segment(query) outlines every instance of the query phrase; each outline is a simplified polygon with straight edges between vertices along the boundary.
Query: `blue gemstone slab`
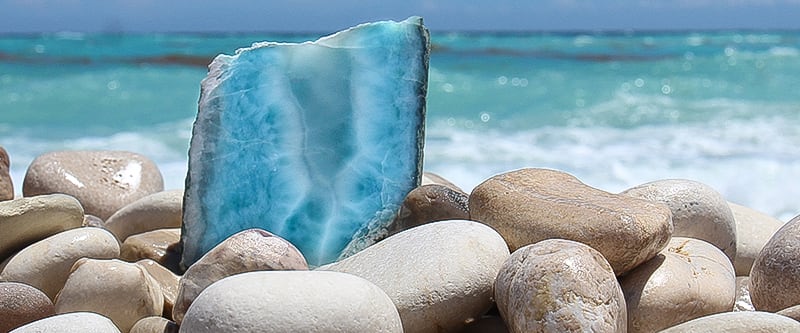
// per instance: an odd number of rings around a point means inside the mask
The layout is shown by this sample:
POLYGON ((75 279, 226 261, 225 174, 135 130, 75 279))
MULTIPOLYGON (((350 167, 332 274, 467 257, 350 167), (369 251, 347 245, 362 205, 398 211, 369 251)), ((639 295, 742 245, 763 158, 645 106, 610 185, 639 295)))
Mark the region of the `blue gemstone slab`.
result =
POLYGON ((327 264, 364 248, 386 234, 386 228, 393 219, 407 193, 419 184, 424 140, 424 121, 430 44, 428 32, 418 16, 400 22, 389 21, 363 24, 311 42, 295 44, 263 42, 236 51, 234 56, 218 55, 209 66, 209 74, 202 82, 198 113, 191 138, 184 202, 182 240, 183 248, 182 267, 186 268, 227 237, 245 229, 260 228, 283 237, 300 249, 310 265, 327 264))

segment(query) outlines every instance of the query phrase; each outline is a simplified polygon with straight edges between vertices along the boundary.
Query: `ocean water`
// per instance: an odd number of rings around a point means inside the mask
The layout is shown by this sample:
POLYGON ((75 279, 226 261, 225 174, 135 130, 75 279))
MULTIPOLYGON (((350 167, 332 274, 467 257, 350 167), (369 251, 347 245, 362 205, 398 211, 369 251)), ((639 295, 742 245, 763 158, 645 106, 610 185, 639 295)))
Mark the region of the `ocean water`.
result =
MULTIPOLYGON (((446 177, 468 191, 493 174, 525 167, 555 168, 572 174, 589 185, 614 193, 648 181, 670 178, 690 179, 709 184, 730 200, 787 220, 800 213, 800 148, 800 31, 682 31, 676 32, 564 33, 433 33, 429 85, 424 169, 446 177)), ((107 149, 136 151, 151 158, 160 166, 167 188, 183 188, 191 127, 196 111, 200 80, 206 75, 206 66, 217 53, 229 54, 256 41, 310 41, 324 34, 101 34, 53 33, 49 34, 0 36, 0 144, 10 152, 15 190, 19 193, 27 165, 37 156, 48 151, 68 149, 107 149)))

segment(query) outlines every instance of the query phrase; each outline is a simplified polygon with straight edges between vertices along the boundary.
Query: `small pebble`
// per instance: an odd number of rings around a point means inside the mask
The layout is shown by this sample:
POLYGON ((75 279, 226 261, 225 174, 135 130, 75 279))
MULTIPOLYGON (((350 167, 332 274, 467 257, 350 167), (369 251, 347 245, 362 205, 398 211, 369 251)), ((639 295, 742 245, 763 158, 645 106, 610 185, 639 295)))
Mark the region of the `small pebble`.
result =
POLYGON ((780 315, 772 313, 755 311, 746 311, 744 312, 730 312, 720 313, 702 317, 671 327, 659 332, 662 333, 693 333, 704 332, 749 333, 755 332, 762 333, 775 333, 800 332, 800 323, 790 318, 780 315))
POLYGON ((84 220, 84 212, 79 202, 73 197, 62 194, 52 194, 26 198, 19 198, 12 200, 0 202, 0 253, 0 258, 6 258, 28 245, 65 230, 81 227, 84 220))
POLYGON ((390 229, 390 233, 393 234, 422 224, 439 221, 458 219, 469 220, 468 201, 468 195, 462 192, 456 191, 449 187, 443 185, 433 184, 428 184, 416 188, 409 193, 404 200, 397 216, 390 229))
POLYGON ((436 184, 445 186, 457 192, 465 193, 462 189, 443 177, 437 174, 430 172, 425 171, 421 178, 421 182, 420 186, 431 184, 436 184))
POLYGON ((4 147, 0 146, 0 201, 12 200, 15 197, 12 179, 9 172, 10 166, 10 159, 4 147))
POLYGON ((784 309, 777 312, 775 313, 777 314, 791 318, 797 321, 800 321, 800 304, 793 306, 784 309))
POLYGON ((41 291, 27 284, 12 282, 0 282, 0 332, 6 332, 31 322, 51 316, 55 314, 54 306, 50 298, 41 291))
POLYGON ((106 220, 106 228, 117 236, 120 242, 124 242, 130 235, 138 234, 158 229, 177 228, 181 228, 182 216, 182 212, 183 190, 171 190, 151 194, 144 197, 123 207, 106 220))
POLYGON ((162 316, 171 320, 174 306, 178 294, 180 277, 155 261, 148 259, 144 259, 136 262, 136 264, 140 265, 146 269, 147 271, 159 285, 164 299, 164 303, 162 312, 162 316))
POLYGON ((737 238, 736 255, 733 262, 737 276, 749 276, 754 261, 764 246, 769 240, 785 223, 768 215, 744 206, 738 205, 733 203, 729 203, 732 212, 735 220, 737 238))
POLYGON ((55 151, 38 156, 28 167, 22 186, 23 193, 25 197, 54 193, 63 193, 71 195, 79 200, 87 213, 106 220, 119 209, 145 196, 163 190, 163 179, 156 165, 150 159, 135 153, 120 151, 55 151))
POLYGON ((176 273, 181 272, 179 268, 180 256, 179 247, 181 228, 174 228, 170 229, 159 229, 129 236, 122 244, 120 251, 120 259, 131 262, 137 261, 143 259, 150 259, 155 261, 172 271, 176 273))
POLYGON ((74 312, 68 313, 60 314, 42 319, 17 328, 8 333, 54 333, 58 332, 91 333, 120 333, 120 331, 114 323, 108 318, 100 314, 91 312, 74 312))
POLYGON ((733 311, 756 311, 752 303, 749 290, 749 276, 736 276, 736 288, 735 301, 733 311))
POLYGON ((157 316, 151 316, 140 319, 131 329, 129 333, 178 333, 179 329, 177 324, 165 318, 157 316))
POLYGON ((800 303, 800 259, 800 216, 797 216, 780 228, 765 245, 754 262, 750 274, 750 296, 755 309, 761 311, 775 312, 800 303))

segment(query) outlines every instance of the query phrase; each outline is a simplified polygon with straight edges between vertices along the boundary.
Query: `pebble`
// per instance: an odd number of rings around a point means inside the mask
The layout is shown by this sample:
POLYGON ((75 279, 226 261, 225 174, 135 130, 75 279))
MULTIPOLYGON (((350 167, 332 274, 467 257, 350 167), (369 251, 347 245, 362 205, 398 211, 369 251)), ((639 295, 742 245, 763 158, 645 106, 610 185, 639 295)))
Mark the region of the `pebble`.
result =
POLYGON ((101 228, 89 227, 82 227, 61 232, 24 248, 10 259, 0 274, 0 279, 25 283, 42 290, 50 299, 54 299, 65 283, 72 267, 75 262, 84 257, 88 258, 107 259, 119 257, 120 249, 115 237, 109 232, 101 228))
POLYGON ((499 311, 511 332, 617 332, 624 331, 627 324, 625 300, 612 268, 599 252, 588 246, 578 242, 560 239, 550 239, 522 247, 514 251, 502 267, 497 277, 494 294, 499 311))
POLYGON ((179 329, 177 324, 165 318, 157 316, 151 316, 140 319, 131 329, 129 333, 178 333, 179 329))
POLYGON ((480 318, 467 324, 459 333, 509 333, 508 329, 501 317, 497 316, 484 316, 480 318))
POLYGON ((704 240, 720 248, 733 263, 737 251, 736 222, 727 201, 723 198, 721 194, 709 186, 695 181, 680 179, 666 179, 643 184, 624 191, 622 194, 634 197, 664 203, 672 210, 673 236, 687 237, 704 240))
POLYGON ((24 197, 53 193, 63 193, 71 195, 79 200, 87 213, 106 220, 119 209, 147 195, 163 190, 163 179, 157 167, 150 159, 135 153, 120 151, 55 151, 38 156, 28 167, 22 187, 24 197))
POLYGON ((428 184, 416 188, 409 193, 404 200, 397 216, 390 228, 390 233, 393 234, 422 224, 439 221, 459 219, 464 220, 469 219, 468 202, 468 195, 462 192, 454 190, 444 185, 432 184, 428 184))
POLYGON ((162 316, 171 320, 173 309, 178 293, 180 277, 168 269, 156 262, 149 259, 144 259, 136 262, 136 264, 141 265, 153 278, 159 284, 164 300, 162 316))
POLYGON ((727 312, 701 317, 661 331, 659 333, 687 333, 710 332, 743 333, 759 332, 760 333, 775 333, 800 332, 800 323, 790 318, 777 314, 765 312, 752 311, 750 312, 727 312))
POLYGON ((6 258, 28 245, 65 230, 81 227, 84 219, 84 212, 80 203, 73 197, 62 194, 52 194, 26 198, 19 198, 12 200, 0 202, 0 253, 0 258, 6 258))
POLYGON ((652 332, 667 328, 703 316, 732 310, 735 297, 735 276, 733 267, 726 255, 714 245, 698 239, 679 237, 673 237, 668 246, 656 257, 636 268, 619 280, 626 299, 628 319, 628 332, 652 332))
POLYGON ((671 214, 668 208, 662 204, 621 195, 613 194, 587 186, 571 175, 556 170, 528 168, 509 172, 495 176, 483 182, 474 189, 469 198, 470 219, 485 223, 494 228, 503 236, 512 251, 524 246, 552 238, 568 239, 584 243, 599 251, 611 265, 617 275, 621 275, 653 257, 666 246, 672 232, 671 214))
POLYGON ((12 179, 10 175, 10 159, 4 147, 0 146, 0 201, 12 200, 15 197, 12 179))
POLYGON ((736 276, 736 284, 735 301, 733 311, 756 311, 752 303, 749 290, 749 276, 736 276))
POLYGON ((389 297, 378 287, 366 280, 353 275, 327 271, 257 271, 234 275, 216 282, 203 291, 188 310, 180 327, 180 332, 201 333, 258 332, 392 332, 401 333, 403 329, 397 310, 389 297))
POLYGON ((60 314, 79 311, 86 311, 93 312, 106 316, 112 320, 121 331, 126 332, 140 319, 148 316, 161 315, 163 308, 163 296, 159 285, 142 266, 114 259, 108 260, 82 258, 74 265, 64 287, 58 295, 55 302, 56 313, 60 314))
POLYGON ((83 225, 85 226, 103 228, 105 229, 105 222, 101 219, 100 218, 93 215, 88 215, 88 214, 84 216, 84 220, 83 225))
POLYGON ((290 243, 282 238, 260 229, 249 229, 234 234, 212 249, 187 269, 180 280, 178 292, 172 314, 172 318, 180 325, 184 315, 191 304, 203 290, 213 283, 231 275, 253 271, 288 270, 308 270, 308 264, 299 250, 290 243))
POLYGON ((58 332, 103 333, 120 333, 120 331, 114 323, 108 318, 100 314, 91 312, 74 312, 68 313, 60 314, 42 319, 20 327, 8 333, 54 333, 58 332))
POLYGON ((115 235, 116 235, 120 242, 124 242, 130 235, 138 234, 158 229, 177 228, 181 228, 182 216, 182 210, 183 190, 170 190, 151 194, 140 199, 125 206, 108 218, 105 227, 115 235))
POLYGON ((749 276, 752 265, 758 255, 764 246, 780 227, 784 226, 784 222, 763 213, 750 208, 729 202, 729 206, 735 219, 737 240, 736 255, 733 262, 737 276, 749 276))
POLYGON ((750 274, 750 296, 755 309, 761 311, 775 312, 800 303, 800 259, 800 216, 797 216, 780 228, 765 245, 753 264, 750 274))
POLYGON ((14 282, 0 282, 0 332, 7 332, 13 329, 37 320, 51 316, 55 314, 54 306, 50 298, 41 291, 33 287, 26 284, 14 282))
POLYGON ((421 178, 421 186, 431 184, 435 184, 442 185, 448 187, 457 192, 465 193, 462 189, 443 177, 435 173, 425 171, 421 178))
POLYGON ((492 288, 500 267, 509 256, 508 247, 499 234, 488 226, 472 221, 455 220, 429 223, 393 235, 345 259, 317 269, 353 274, 369 280, 387 293, 396 306, 402 320, 405 331, 421 333, 430 332, 457 331, 468 322, 481 317, 492 305, 492 288))
POLYGON ((791 318, 797 321, 800 321, 800 304, 783 309, 775 313, 777 314, 791 318))
POLYGON ((131 262, 137 261, 143 259, 150 259, 155 261, 177 274, 181 271, 179 267, 180 257, 180 240, 181 228, 172 228, 170 229, 160 229, 133 235, 129 237, 122 243, 120 253, 120 259, 131 262))

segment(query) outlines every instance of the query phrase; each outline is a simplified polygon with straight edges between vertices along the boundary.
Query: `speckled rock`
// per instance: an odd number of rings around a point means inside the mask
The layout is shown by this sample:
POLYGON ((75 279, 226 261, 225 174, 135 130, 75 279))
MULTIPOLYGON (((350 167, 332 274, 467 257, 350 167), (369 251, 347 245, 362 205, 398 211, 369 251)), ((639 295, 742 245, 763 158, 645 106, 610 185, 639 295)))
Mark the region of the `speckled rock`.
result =
POLYGON ((131 329, 129 333, 177 333, 179 330, 177 324, 165 318, 157 316, 153 316, 140 319, 131 329))
POLYGON ((25 325, 14 330, 8 333, 60 333, 64 332, 99 333, 120 333, 120 331, 109 318, 99 314, 91 312, 72 312, 48 317, 25 325))
POLYGON ((29 166, 24 179, 22 188, 24 197, 54 193, 63 193, 71 195, 79 200, 87 213, 106 220, 119 209, 145 196, 163 190, 163 179, 157 167, 150 159, 135 153, 120 151, 58 151, 40 155, 29 166))
POLYGON ((624 191, 622 194, 663 203, 669 206, 672 213, 672 218, 674 229, 672 236, 689 237, 704 240, 720 248, 733 263, 736 253, 736 225, 734 217, 728 204, 721 194, 707 185, 695 181, 680 179, 666 179, 643 184, 624 191))
POLYGON ((33 287, 26 284, 13 282, 0 282, 0 332, 7 332, 13 329, 29 323, 55 314, 53 302, 43 292, 33 287))
POLYGON ((56 313, 62 314, 70 312, 83 311, 93 312, 109 317, 121 331, 126 332, 140 319, 148 316, 161 315, 163 306, 163 296, 159 285, 142 266, 114 259, 108 260, 88 259, 84 258, 75 263, 64 287, 58 295, 55 302, 56 313))
POLYGON ((406 332, 433 332, 456 331, 464 326, 467 321, 478 318, 492 306, 492 287, 500 267, 509 255, 507 246, 499 234, 486 225, 471 221, 454 220, 429 223, 398 233, 343 260, 319 268, 319 270, 328 270, 347 273, 365 278, 378 286, 387 293, 397 307, 406 332))
POLYGON ((286 270, 308 270, 308 265, 305 259, 297 248, 282 238, 260 229, 248 229, 233 235, 212 249, 191 266, 187 270, 180 279, 179 288, 172 314, 172 318, 180 325, 184 315, 191 304, 204 289, 213 283, 231 275, 253 271, 286 270))
POLYGON ((5 258, 26 246, 59 232, 82 226, 84 215, 83 209, 78 201, 71 196, 60 194, 53 194, 27 198, 19 198, 12 200, 0 202, 0 253, 0 258, 5 258))
POLYGON ((749 276, 736 276, 736 282, 735 301, 733 311, 755 311, 750 297, 749 286, 749 276))
POLYGON ((171 190, 151 194, 142 198, 123 207, 106 220, 106 228, 117 236, 120 242, 124 242, 128 236, 159 229, 176 228, 180 228, 182 220, 182 210, 183 190, 171 190))
POLYGON ((777 312, 775 313, 777 314, 791 318, 797 321, 800 321, 800 304, 793 306, 784 309, 777 312))
POLYGON ((764 246, 779 228, 784 225, 784 222, 763 213, 750 208, 729 202, 729 206, 735 219, 737 240, 736 255, 733 262, 737 276, 748 276, 752 267, 753 262, 764 246))
POLYGON ((550 239, 522 247, 512 253, 499 272, 495 283, 494 294, 499 311, 510 332, 624 332, 626 325, 625 299, 611 267, 599 252, 584 244, 574 241, 559 239, 550 239))
POLYGON ((628 332, 651 332, 670 327, 703 316, 732 310, 735 296, 735 277, 732 265, 725 254, 715 246, 707 242, 693 238, 673 237, 668 246, 659 255, 628 273, 619 280, 626 299, 628 319, 628 332))
POLYGON ((397 216, 390 227, 390 233, 393 234, 423 224, 438 221, 461 219, 465 220, 469 219, 468 202, 468 195, 464 193, 443 185, 433 184, 429 184, 420 186, 411 191, 405 198, 397 216))
POLYGON ((82 258, 110 259, 118 257, 120 249, 116 240, 112 234, 105 229, 90 227, 84 227, 61 232, 31 245, 14 255, 5 266, 0 274, 0 279, 25 283, 33 286, 43 291, 50 299, 54 299, 65 283, 72 267, 75 262, 82 258))
POLYGON ((464 192, 462 189, 443 177, 437 174, 430 172, 425 171, 421 178, 421 185, 436 184, 445 186, 450 188, 458 192, 464 192))
POLYGON ((755 309, 761 311, 775 312, 800 303, 800 259, 800 216, 797 216, 780 228, 765 245, 753 264, 750 274, 750 296, 755 309))
POLYGON ((173 272, 178 273, 182 271, 179 269, 180 255, 180 228, 173 228, 169 229, 160 229, 133 235, 127 238, 121 246, 120 255, 120 259, 132 262, 144 259, 150 259, 155 261, 167 268, 173 272))
POLYGON ((486 180, 474 189, 469 198, 470 219, 483 222, 496 229, 504 238, 512 251, 526 245, 553 238, 568 239, 584 243, 599 251, 611 265, 617 275, 621 275, 651 258, 666 246, 672 232, 671 214, 668 208, 662 204, 606 192, 587 186, 571 175, 559 171, 544 169, 522 169, 498 175, 486 180))
POLYGON ((13 182, 9 172, 10 164, 10 159, 8 155, 6 150, 0 145, 0 201, 10 200, 14 199, 14 193, 13 182))
POLYGON ((314 271, 256 271, 230 276, 213 284, 203 291, 189 309, 180 327, 180 332, 195 333, 274 332, 386 332, 401 333, 403 329, 398 313, 389 297, 378 287, 366 280, 353 275, 334 272, 314 271))
POLYGON ((135 262, 143 267, 144 267, 151 276, 159 284, 164 300, 162 313, 162 317, 170 319, 172 318, 172 312, 178 293, 180 277, 155 261, 148 259, 145 259, 135 262))
POLYGON ((800 332, 800 323, 790 318, 772 313, 753 311, 749 312, 730 312, 715 314, 698 318, 659 332, 664 333, 711 333, 715 332, 738 333, 750 333, 754 332, 765 333, 775 333, 800 332))

